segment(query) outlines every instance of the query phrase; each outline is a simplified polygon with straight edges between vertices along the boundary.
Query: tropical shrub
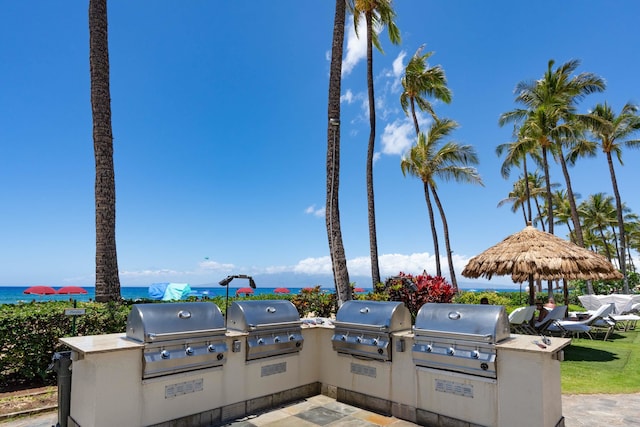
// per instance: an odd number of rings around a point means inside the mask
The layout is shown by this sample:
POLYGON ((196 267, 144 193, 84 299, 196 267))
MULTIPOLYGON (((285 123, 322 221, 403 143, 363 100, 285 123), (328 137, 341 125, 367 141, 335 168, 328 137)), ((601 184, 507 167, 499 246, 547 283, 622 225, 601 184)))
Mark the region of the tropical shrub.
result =
POLYGON ((328 292, 324 292, 319 285, 312 288, 303 288, 298 294, 293 296, 290 300, 296 307, 301 317, 305 317, 311 314, 315 315, 317 317, 329 317, 337 312, 337 299, 335 293, 328 292))
POLYGON ((426 303, 432 302, 437 303, 450 303, 455 293, 453 288, 442 276, 430 276, 425 271, 423 274, 415 276, 401 272, 396 276, 389 278, 383 286, 376 287, 376 289, 387 295, 390 301, 401 301, 405 303, 414 321, 420 308, 426 303))
POLYGON ((466 304, 480 304, 480 300, 483 298, 487 298, 490 305, 501 305, 506 306, 515 305, 519 305, 518 303, 514 303, 512 296, 515 294, 517 297, 518 293, 501 293, 493 291, 486 291, 484 292, 461 292, 455 296, 454 301, 455 303, 466 304))

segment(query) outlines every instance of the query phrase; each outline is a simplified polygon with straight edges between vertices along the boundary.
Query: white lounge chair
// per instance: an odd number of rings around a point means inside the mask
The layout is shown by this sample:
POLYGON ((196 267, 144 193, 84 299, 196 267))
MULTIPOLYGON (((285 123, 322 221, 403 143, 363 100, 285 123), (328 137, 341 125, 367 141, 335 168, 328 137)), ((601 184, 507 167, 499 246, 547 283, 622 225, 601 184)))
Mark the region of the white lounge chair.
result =
POLYGON ((538 334, 543 334, 547 332, 551 332, 550 327, 555 324, 560 320, 564 319, 566 315, 567 310, 567 306, 557 306, 550 310, 543 319, 534 323, 534 327, 538 334))
POLYGON ((558 333, 563 336, 570 334, 579 336, 579 334, 584 333, 591 339, 593 339, 590 332, 592 328, 602 329, 606 331, 604 339, 605 341, 613 329, 614 323, 607 318, 614 309, 614 304, 610 304, 602 305, 585 319, 581 320, 571 320, 565 319, 559 320, 549 325, 548 330, 554 333, 558 333))
POLYGON ((519 307, 509 314, 509 321, 511 328, 512 332, 522 334, 537 334, 536 330, 531 326, 530 322, 533 317, 535 312, 536 306, 528 306, 524 307, 519 307))

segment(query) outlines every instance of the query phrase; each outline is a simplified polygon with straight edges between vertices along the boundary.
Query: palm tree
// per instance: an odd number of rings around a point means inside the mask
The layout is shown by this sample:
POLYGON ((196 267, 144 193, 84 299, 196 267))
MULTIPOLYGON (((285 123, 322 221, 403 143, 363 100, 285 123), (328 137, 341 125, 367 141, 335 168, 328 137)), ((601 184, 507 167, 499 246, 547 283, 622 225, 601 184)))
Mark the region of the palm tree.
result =
POLYGON ((373 161, 375 145, 375 131, 376 125, 375 102, 373 78, 373 45, 382 52, 376 30, 386 26, 392 43, 399 44, 401 39, 399 30, 394 21, 396 15, 389 0, 347 0, 354 17, 354 26, 357 32, 360 15, 364 15, 366 21, 367 53, 367 80, 369 107, 370 133, 368 144, 366 173, 369 229, 372 278, 374 286, 381 282, 379 269, 375 213, 375 205, 373 183, 373 161))
MULTIPOLYGON (((408 173, 422 180, 426 203, 429 211, 432 231, 434 227, 432 210, 429 193, 431 191, 442 216, 445 241, 449 243, 448 228, 443 208, 437 193, 436 177, 446 180, 453 179, 458 182, 468 182, 483 185, 482 180, 476 169, 470 166, 478 163, 477 155, 474 148, 469 145, 460 145, 454 142, 448 142, 440 147, 442 140, 450 135, 459 126, 455 121, 448 119, 434 121, 426 135, 420 132, 416 145, 411 148, 409 152, 401 161, 401 169, 404 176, 408 173)), ((434 247, 434 254, 439 262, 439 249, 434 247)), ((455 275, 452 275, 452 283, 455 279, 455 275)), ((448 245, 447 250, 450 254, 450 249, 448 245)), ((450 269, 453 268, 450 262, 450 269)))
POLYGON ((338 198, 339 188, 340 151, 340 99, 342 62, 346 8, 345 0, 336 0, 333 35, 332 52, 329 85, 327 151, 327 158, 326 165, 327 169, 326 210, 326 225, 335 286, 339 307, 344 302, 352 299, 352 290, 350 283, 341 231, 338 198))
POLYGON ((580 64, 577 60, 569 61, 553 70, 555 60, 549 60, 547 70, 542 78, 534 82, 520 82, 516 87, 516 102, 522 104, 527 108, 514 110, 501 116, 499 122, 501 126, 511 121, 523 121, 522 126, 526 128, 529 136, 536 138, 542 151, 543 163, 547 188, 547 216, 549 231, 553 235, 553 206, 548 165, 548 155, 549 151, 560 162, 567 186, 567 191, 578 244, 583 247, 582 233, 575 200, 562 149, 562 143, 576 137, 576 130, 573 119, 575 115, 575 104, 588 94, 604 90, 605 84, 603 79, 592 73, 582 73, 576 76, 570 77, 580 64))
POLYGON ((613 261, 610 249, 610 245, 605 233, 610 225, 616 223, 617 219, 616 209, 613 204, 613 197, 607 195, 603 193, 597 193, 592 195, 585 201, 580 204, 580 213, 584 219, 585 227, 589 228, 600 237, 604 251, 609 261, 613 261))
MULTIPOLYGON (((451 103, 451 92, 448 88, 444 71, 441 67, 427 67, 427 59, 432 55, 432 51, 422 54, 423 45, 416 52, 408 63, 405 69, 405 74, 401 81, 404 90, 401 95, 400 102, 404 112, 407 116, 409 107, 417 137, 421 134, 415 108, 416 104, 421 111, 426 111, 432 116, 433 120, 438 120, 430 102, 425 96, 429 95, 446 103, 451 103)), ((436 274, 441 277, 441 268, 438 238, 432 208, 429 200, 428 204, 432 235, 436 252, 436 274)), ((448 230, 446 230, 445 237, 447 256, 452 285, 457 289, 457 283, 453 266, 452 253, 448 239, 448 230)), ((446 227, 446 217, 434 190, 430 188, 427 190, 433 192, 444 227, 446 227)))
MULTIPOLYGON (((575 244, 575 233, 571 227, 571 210, 568 199, 567 194, 565 190, 558 190, 553 193, 554 209, 554 218, 556 218, 556 224, 563 224, 567 226, 570 240, 575 244)), ((579 195, 576 195, 579 199, 579 195)))
POLYGON ((440 66, 428 67, 427 60, 434 52, 428 52, 422 55, 423 44, 415 53, 405 68, 405 76, 400 80, 404 90, 403 91, 400 98, 401 105, 406 115, 410 114, 406 111, 410 108, 413 121, 416 133, 416 137, 420 132, 416 111, 416 104, 421 111, 426 111, 431 115, 434 120, 438 119, 429 100, 424 97, 426 95, 450 104, 452 95, 450 90, 447 86, 447 81, 444 71, 440 66))
MULTIPOLYGON (((520 208, 522 209, 523 217, 525 225, 532 223, 535 225, 538 219, 542 217, 541 208, 537 198, 544 196, 545 191, 543 187, 542 178, 537 171, 528 175, 527 186, 523 176, 514 182, 513 189, 509 194, 507 198, 500 200, 497 206, 500 207, 508 203, 512 204, 511 211, 515 213, 520 208), (536 218, 531 217, 530 199, 533 199, 536 206, 537 214, 536 218), (525 211, 525 204, 527 204, 529 213, 525 211)), ((552 183, 552 188, 559 186, 557 183, 552 183)), ((544 223, 542 223, 542 229, 544 232, 544 223)))
POLYGON ((591 120, 589 122, 591 132, 597 139, 602 150, 606 156, 616 203, 619 240, 619 252, 620 268, 623 275, 624 293, 629 294, 629 287, 626 269, 626 260, 625 247, 626 243, 624 221, 623 217, 622 200, 620 195, 615 172, 612 153, 616 155, 618 160, 622 165, 622 147, 635 148, 640 148, 640 139, 629 139, 640 127, 640 119, 637 106, 630 103, 625 104, 617 116, 608 104, 603 104, 597 104, 588 116, 591 120))
MULTIPOLYGON (((523 181, 525 177, 529 178, 529 174, 527 170, 527 155, 530 155, 537 164, 541 163, 536 144, 535 138, 528 137, 526 133, 527 127, 513 131, 518 137, 516 141, 508 143, 500 144, 496 149, 496 153, 499 157, 505 152, 507 153, 501 167, 501 174, 505 180, 509 178, 512 166, 519 166, 522 162, 523 172, 523 181)), ((525 212, 523 207, 523 212, 525 216, 525 225, 532 222, 531 196, 530 192, 531 186, 529 182, 524 186, 524 181, 522 185, 525 198, 521 201, 526 201, 527 211, 525 212)), ((516 184, 514 184, 514 191, 516 188, 516 184)))
POLYGON ((89 0, 90 60, 91 93, 94 151, 96 168, 95 191, 96 223, 96 272, 95 295, 96 301, 101 302, 120 299, 120 285, 117 260, 116 243, 115 177, 113 159, 113 143, 111 119, 107 11, 107 0, 89 0))

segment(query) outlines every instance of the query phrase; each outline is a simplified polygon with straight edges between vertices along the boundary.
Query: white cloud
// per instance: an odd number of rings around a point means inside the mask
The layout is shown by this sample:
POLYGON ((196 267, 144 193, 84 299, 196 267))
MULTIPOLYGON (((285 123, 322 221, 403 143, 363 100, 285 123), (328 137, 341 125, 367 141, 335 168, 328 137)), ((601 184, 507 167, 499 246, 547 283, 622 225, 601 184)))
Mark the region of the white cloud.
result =
POLYGON ((403 119, 397 119, 385 126, 381 141, 383 146, 382 153, 390 155, 397 155, 402 156, 411 146, 415 140, 415 131, 412 122, 406 117, 403 119))
POLYGON ((352 19, 347 21, 345 28, 346 37, 347 41, 346 46, 346 54, 342 64, 342 76, 344 77, 350 74, 356 65, 362 60, 366 60, 366 23, 364 19, 359 19, 359 24, 358 33, 360 37, 356 35, 354 24, 352 19))
POLYGON ((156 270, 149 269, 144 270, 134 271, 120 271, 119 274, 121 278, 129 279, 148 278, 156 278, 169 277, 174 276, 178 274, 183 274, 174 270, 168 269, 154 269, 156 270))
POLYGON ((397 78, 399 80, 402 76, 405 70, 405 66, 403 62, 404 58, 406 57, 406 53, 405 51, 401 51, 394 61, 393 60, 392 67, 393 77, 397 78))
POLYGON ((311 205, 305 209, 305 213, 308 214, 318 217, 324 217, 325 215, 325 207, 316 208, 316 206, 315 205, 311 205))
MULTIPOLYGON (((332 264, 329 256, 304 258, 293 265, 258 267, 239 266, 229 263, 222 263, 212 260, 208 260, 198 263, 198 268, 192 271, 179 271, 171 269, 148 269, 136 271, 121 271, 120 276, 123 286, 145 286, 155 282, 187 282, 193 285, 215 284, 221 278, 230 273, 239 272, 254 275, 295 275, 295 282, 300 283, 300 277, 305 275, 314 276, 332 276, 332 264)), ((428 252, 407 254, 383 254, 379 256, 380 271, 382 280, 402 272, 415 275, 425 271, 432 276, 436 275, 435 257, 428 252)), ((350 276, 355 277, 370 277, 371 273, 370 259, 368 255, 348 259, 347 263, 350 276)), ((461 272, 471 258, 454 254, 453 261, 458 282, 474 283, 474 281, 462 277, 461 272)), ((491 287, 514 286, 509 277, 496 277, 491 280, 491 287)), ((441 256, 442 275, 449 280, 449 271, 446 256, 441 256)), ((486 280, 480 279, 481 286, 486 285, 486 280)))
POLYGON ((199 265, 200 269, 209 270, 229 272, 235 268, 235 264, 225 263, 221 263, 211 260, 207 260, 200 262, 199 265))
POLYGON ((314 274, 332 274, 332 267, 331 260, 329 256, 323 256, 325 257, 313 258, 307 258, 300 261, 293 267, 290 271, 297 273, 314 274))
POLYGON ((350 88, 348 89, 345 94, 341 96, 340 100, 341 104, 342 102, 346 102, 347 104, 351 104, 354 100, 354 95, 350 88))

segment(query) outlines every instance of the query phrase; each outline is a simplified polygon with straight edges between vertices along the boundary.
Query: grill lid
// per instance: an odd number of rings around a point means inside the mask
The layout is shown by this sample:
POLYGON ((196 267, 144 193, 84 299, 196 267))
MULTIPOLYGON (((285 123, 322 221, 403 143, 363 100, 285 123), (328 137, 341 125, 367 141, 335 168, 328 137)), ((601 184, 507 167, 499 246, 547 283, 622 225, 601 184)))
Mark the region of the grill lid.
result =
POLYGON ((160 303, 134 304, 127 319, 126 337, 137 341, 146 343, 187 338, 210 337, 214 335, 225 335, 224 319, 218 306, 210 302, 178 302, 176 303, 160 303))
POLYGON ((336 319, 334 323, 337 328, 373 329, 388 333, 411 329, 411 317, 409 312, 404 303, 392 301, 377 301, 351 300, 343 303, 336 314, 336 319))
POLYGON ((509 321, 504 306, 492 305, 460 304, 428 303, 421 307, 416 317, 415 328, 416 340, 420 337, 429 337, 450 338, 494 344, 510 337, 509 321))
POLYGON ((299 314, 294 304, 287 300, 253 300, 249 301, 235 301, 229 307, 227 313, 227 329, 243 332, 248 332, 265 329, 300 327, 301 321, 299 314))

